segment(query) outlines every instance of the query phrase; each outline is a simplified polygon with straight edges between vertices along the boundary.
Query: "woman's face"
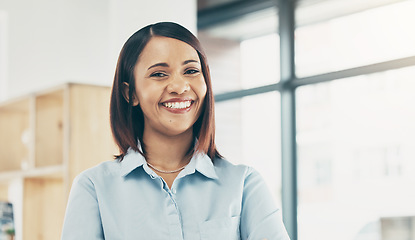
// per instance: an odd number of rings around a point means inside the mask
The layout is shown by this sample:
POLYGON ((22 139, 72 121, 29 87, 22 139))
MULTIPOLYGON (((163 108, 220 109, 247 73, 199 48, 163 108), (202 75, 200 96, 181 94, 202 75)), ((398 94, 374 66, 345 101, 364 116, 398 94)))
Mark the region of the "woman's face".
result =
POLYGON ((200 115, 202 110, 207 88, 203 75, 200 60, 196 51, 193 47, 184 42, 172 38, 162 37, 153 37, 147 44, 143 50, 138 60, 134 70, 135 82, 136 90, 135 95, 144 114, 144 132, 161 134, 169 136, 175 136, 192 131, 192 127, 200 115))

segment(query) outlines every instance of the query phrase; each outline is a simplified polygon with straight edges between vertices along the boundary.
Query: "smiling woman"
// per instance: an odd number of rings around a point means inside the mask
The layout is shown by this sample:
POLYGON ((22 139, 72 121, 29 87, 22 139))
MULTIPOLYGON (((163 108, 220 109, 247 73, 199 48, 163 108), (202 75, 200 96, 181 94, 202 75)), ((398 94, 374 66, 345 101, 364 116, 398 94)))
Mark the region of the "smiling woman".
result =
MULTIPOLYGON (((192 127, 200 115, 203 105, 207 90, 206 84, 202 72, 199 57, 195 49, 189 45, 176 39, 165 37, 153 37, 147 44, 142 53, 134 69, 135 84, 136 89, 132 96, 139 103, 145 119, 145 126, 143 134, 143 143, 148 142, 159 134, 175 137, 185 138, 193 142, 192 127)), ((125 95, 129 96, 129 88, 127 83, 125 86, 125 95)))
POLYGON ((186 29, 178 24, 164 22, 144 27, 129 38, 121 51, 115 75, 111 99, 110 113, 113 136, 121 151, 114 161, 105 162, 78 175, 73 184, 68 204, 62 236, 63 240, 72 239, 147 239, 225 239, 254 239, 285 240, 289 239, 281 219, 281 213, 275 205, 263 179, 253 168, 241 165, 235 166, 223 158, 218 152, 215 145, 214 104, 210 76, 206 58, 197 38, 186 29))

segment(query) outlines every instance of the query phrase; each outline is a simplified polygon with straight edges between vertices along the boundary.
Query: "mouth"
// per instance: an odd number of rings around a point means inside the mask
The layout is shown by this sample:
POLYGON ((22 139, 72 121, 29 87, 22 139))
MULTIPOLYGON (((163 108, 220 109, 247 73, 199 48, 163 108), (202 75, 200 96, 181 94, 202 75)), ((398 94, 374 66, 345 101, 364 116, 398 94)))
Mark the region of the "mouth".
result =
POLYGON ((189 100, 185 101, 169 102, 163 102, 162 105, 167 108, 172 109, 184 109, 188 108, 192 105, 193 101, 189 100))
POLYGON ((176 99, 170 99, 167 101, 161 103, 164 109, 172 113, 177 114, 183 114, 188 112, 192 109, 194 102, 194 100, 188 98, 186 99, 174 98, 176 99))

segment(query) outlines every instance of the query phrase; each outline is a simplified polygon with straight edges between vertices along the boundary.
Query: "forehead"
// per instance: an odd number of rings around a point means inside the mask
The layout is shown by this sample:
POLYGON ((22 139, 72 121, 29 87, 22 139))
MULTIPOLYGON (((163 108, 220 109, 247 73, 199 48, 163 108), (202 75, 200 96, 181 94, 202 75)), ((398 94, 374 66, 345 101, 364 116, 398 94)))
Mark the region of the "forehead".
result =
POLYGON ((173 63, 177 61, 181 63, 187 60, 195 60, 200 61, 197 52, 193 47, 186 43, 182 41, 176 39, 165 37, 160 37, 152 37, 143 50, 138 60, 137 64, 145 64, 143 65, 153 64, 159 62, 173 63))

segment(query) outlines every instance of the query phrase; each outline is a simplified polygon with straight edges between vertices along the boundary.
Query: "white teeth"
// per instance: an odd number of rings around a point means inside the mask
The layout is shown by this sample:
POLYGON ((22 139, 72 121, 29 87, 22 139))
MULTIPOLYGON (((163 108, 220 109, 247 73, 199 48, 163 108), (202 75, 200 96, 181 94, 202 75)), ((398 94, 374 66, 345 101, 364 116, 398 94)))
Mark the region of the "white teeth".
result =
POLYGON ((186 101, 182 102, 171 102, 163 103, 164 106, 168 108, 181 109, 187 108, 190 107, 191 103, 191 101, 186 101))

